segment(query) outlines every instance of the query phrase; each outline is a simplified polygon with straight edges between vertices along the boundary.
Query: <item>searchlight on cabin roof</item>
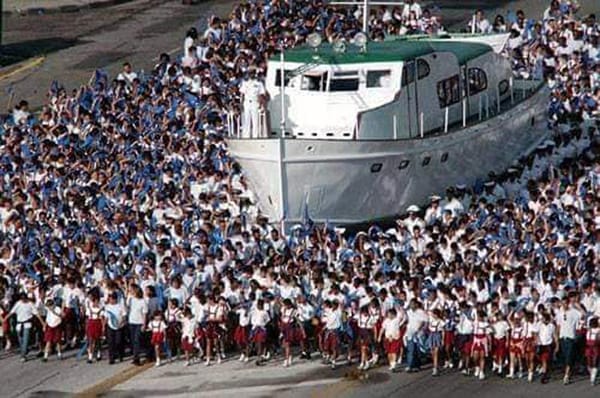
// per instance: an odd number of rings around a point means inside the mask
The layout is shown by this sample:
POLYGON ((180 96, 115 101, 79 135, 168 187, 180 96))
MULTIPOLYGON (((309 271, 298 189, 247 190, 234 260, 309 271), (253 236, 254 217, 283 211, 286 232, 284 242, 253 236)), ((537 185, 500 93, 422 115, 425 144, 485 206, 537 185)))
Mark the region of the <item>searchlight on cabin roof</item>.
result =
POLYGON ((344 53, 346 50, 346 44, 344 40, 342 39, 340 39, 333 42, 332 47, 333 52, 338 53, 344 53))
POLYGON ((320 34, 315 32, 308 35, 306 40, 309 47, 313 48, 316 51, 321 44, 322 42, 322 38, 320 34))
POLYGON ((354 45, 358 47, 361 53, 365 53, 367 49, 367 46, 368 38, 366 34, 362 32, 358 32, 354 37, 353 41, 354 45))

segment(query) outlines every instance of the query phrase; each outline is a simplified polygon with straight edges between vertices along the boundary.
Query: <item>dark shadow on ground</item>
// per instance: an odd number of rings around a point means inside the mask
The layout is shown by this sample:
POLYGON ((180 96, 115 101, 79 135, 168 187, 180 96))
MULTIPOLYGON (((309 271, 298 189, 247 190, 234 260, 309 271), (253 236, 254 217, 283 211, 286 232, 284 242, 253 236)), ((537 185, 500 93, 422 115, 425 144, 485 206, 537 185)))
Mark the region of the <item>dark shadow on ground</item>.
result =
POLYGON ((77 38, 68 38, 54 37, 41 39, 25 41, 7 44, 0 47, 0 66, 6 66, 35 56, 44 55, 77 45, 85 43, 77 38))

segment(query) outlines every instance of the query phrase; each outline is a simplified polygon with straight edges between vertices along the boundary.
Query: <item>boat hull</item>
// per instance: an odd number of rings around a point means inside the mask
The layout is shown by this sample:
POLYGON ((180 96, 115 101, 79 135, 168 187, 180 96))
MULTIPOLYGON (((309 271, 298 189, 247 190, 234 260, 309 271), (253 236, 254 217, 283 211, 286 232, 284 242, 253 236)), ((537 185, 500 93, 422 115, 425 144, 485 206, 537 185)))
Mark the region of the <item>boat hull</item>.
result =
POLYGON ((287 222, 299 222, 308 214, 312 220, 349 224, 391 217, 405 212, 409 205, 426 203, 428 196, 435 193, 443 193, 447 187, 456 184, 473 184, 479 179, 485 179, 490 171, 501 172, 516 159, 533 149, 548 136, 546 113, 548 93, 545 87, 526 100, 498 116, 453 132, 421 139, 356 141, 296 139, 232 139, 228 141, 230 153, 240 164, 258 198, 261 210, 273 221, 279 221, 283 216, 287 222))

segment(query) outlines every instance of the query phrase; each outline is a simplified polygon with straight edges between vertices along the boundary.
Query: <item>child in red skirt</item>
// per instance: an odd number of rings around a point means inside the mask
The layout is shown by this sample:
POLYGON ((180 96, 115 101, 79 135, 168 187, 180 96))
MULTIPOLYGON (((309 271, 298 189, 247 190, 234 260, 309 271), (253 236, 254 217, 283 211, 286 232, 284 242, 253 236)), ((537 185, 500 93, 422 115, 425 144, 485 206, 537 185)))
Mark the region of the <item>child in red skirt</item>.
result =
POLYGON ((482 380, 485 378, 485 365, 486 359, 489 353, 489 336, 491 332, 491 327, 483 310, 479 310, 477 313, 477 319, 473 325, 473 341, 471 349, 471 354, 475 368, 474 376, 482 380))
POLYGON ((61 321, 62 311, 61 307, 56 305, 52 299, 48 299, 45 305, 45 311, 46 313, 44 326, 44 339, 45 345, 43 362, 47 362, 52 345, 56 347, 58 359, 62 359, 61 347, 62 333, 62 326, 61 321))
POLYGON ((97 358, 99 361, 101 357, 99 342, 103 335, 103 324, 102 320, 104 316, 104 309, 100 302, 99 294, 97 290, 93 290, 89 295, 89 301, 86 307, 86 315, 87 319, 86 326, 86 335, 88 347, 88 358, 87 363, 91 364, 93 361, 93 356, 95 351, 98 347, 97 358))
POLYGON ((8 317, 9 312, 4 305, 0 305, 0 319, 1 323, 0 332, 0 339, 3 341, 5 350, 8 351, 10 350, 12 345, 10 335, 10 323, 8 317))
POLYGON ((586 343, 585 354, 590 375, 590 384, 595 385, 598 372, 598 362, 600 351, 600 331, 599 322, 598 318, 592 318, 589 322, 589 326, 586 335, 586 343))
POLYGON ((189 366, 191 362, 191 357, 194 350, 194 341, 196 330, 196 320, 189 308, 185 308, 182 315, 180 313, 178 316, 178 320, 181 324, 181 347, 185 355, 186 362, 185 366, 189 366))
POLYGON ((493 367, 492 372, 497 371, 498 375, 502 375, 504 362, 506 359, 508 351, 508 335, 510 327, 504 315, 498 312, 495 317, 492 327, 493 332, 492 337, 493 367))
POLYGON ((158 367, 161 363, 160 359, 161 349, 165 341, 166 336, 166 332, 167 326, 163 319, 163 315, 161 311, 157 310, 153 315, 153 319, 149 323, 148 327, 151 332, 151 344, 154 348, 156 360, 155 366, 158 367))
POLYGON ((255 344, 258 358, 255 365, 261 365, 265 355, 265 345, 267 336, 266 329, 267 324, 272 320, 269 314, 265 309, 265 302, 261 299, 257 299, 256 308, 251 311, 250 322, 252 328, 250 337, 250 341, 255 344))
POLYGON ((383 341, 384 348, 388 358, 390 372, 396 369, 398 351, 399 351, 401 343, 400 326, 400 319, 397 315, 397 311, 393 308, 388 310, 386 318, 382 321, 378 339, 379 342, 383 341))
POLYGON ((249 330, 250 319, 248 309, 245 305, 241 305, 236 311, 238 318, 238 322, 234 332, 234 336, 233 337, 234 341, 241 353, 239 360, 241 362, 248 362, 249 358, 249 342, 248 338, 249 330))

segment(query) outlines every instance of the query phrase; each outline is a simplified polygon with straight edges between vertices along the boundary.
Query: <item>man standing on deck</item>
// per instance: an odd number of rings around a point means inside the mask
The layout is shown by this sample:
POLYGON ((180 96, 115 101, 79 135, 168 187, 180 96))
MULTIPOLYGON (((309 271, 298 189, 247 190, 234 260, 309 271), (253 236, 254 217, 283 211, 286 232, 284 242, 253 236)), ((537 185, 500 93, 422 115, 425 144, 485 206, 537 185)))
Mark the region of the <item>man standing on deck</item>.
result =
POLYGON ((242 83, 240 88, 240 92, 242 95, 243 111, 242 128, 242 138, 259 138, 262 133, 261 128, 260 115, 264 106, 266 95, 266 90, 263 82, 259 81, 256 77, 256 69, 251 69, 249 73, 249 78, 242 83))

